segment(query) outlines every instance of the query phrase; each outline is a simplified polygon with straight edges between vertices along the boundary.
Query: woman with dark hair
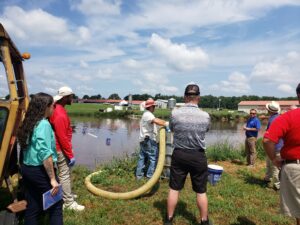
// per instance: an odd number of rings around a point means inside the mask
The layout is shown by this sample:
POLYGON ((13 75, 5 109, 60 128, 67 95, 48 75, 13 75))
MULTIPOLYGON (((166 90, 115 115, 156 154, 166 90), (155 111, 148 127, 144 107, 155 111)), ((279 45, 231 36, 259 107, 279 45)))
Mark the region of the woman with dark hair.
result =
MULTIPOLYGON (((58 194, 59 186, 58 180, 56 177, 53 164, 57 161, 57 155, 55 147, 55 143, 54 134, 51 126, 47 119, 53 113, 53 97, 44 93, 38 93, 32 97, 23 123, 19 130, 18 139, 21 149, 23 159, 21 163, 21 170, 25 186, 25 197, 27 201, 27 208, 25 212, 25 225, 38 225, 39 217, 43 210, 43 202, 42 197, 43 193, 51 189, 52 189, 51 194, 54 195, 58 194)), ((62 201, 59 201, 46 211, 49 215, 50 225, 63 225, 62 206, 62 201)))

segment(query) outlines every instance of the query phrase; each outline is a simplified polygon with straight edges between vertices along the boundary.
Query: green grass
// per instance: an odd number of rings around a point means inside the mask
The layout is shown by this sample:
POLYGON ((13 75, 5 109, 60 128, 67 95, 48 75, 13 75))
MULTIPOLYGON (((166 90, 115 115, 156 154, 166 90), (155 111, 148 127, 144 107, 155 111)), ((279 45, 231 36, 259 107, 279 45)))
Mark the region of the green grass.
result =
POLYGON ((210 160, 215 161, 235 160, 243 160, 244 158, 244 150, 242 146, 240 146, 240 148, 235 147, 228 142, 229 141, 225 141, 223 142, 219 142, 208 147, 207 152, 207 156, 210 160))
MULTIPOLYGON (((259 160, 254 168, 246 168, 243 156, 242 150, 237 153, 233 153, 230 144, 225 142, 208 149, 207 155, 209 159, 209 163, 223 166, 224 170, 221 180, 215 187, 208 184, 209 213, 214 225, 285 225, 290 225, 294 224, 294 219, 279 214, 279 193, 267 187, 263 180, 265 169, 265 164, 264 160, 259 160), (214 156, 223 150, 223 156, 218 159, 214 156)), ((135 199, 129 200, 111 200, 96 196, 88 192, 84 185, 84 178, 92 172, 84 167, 76 166, 72 172, 73 190, 79 197, 77 201, 86 206, 86 210, 80 213, 76 213, 71 211, 64 211, 64 225, 93 225, 97 224, 106 225, 113 225, 117 224, 128 225, 132 224, 139 225, 149 224, 154 225, 161 225, 166 211, 166 201, 168 194, 168 179, 161 179, 150 193, 135 199)), ((100 175, 92 177, 92 181, 95 185, 107 190, 119 192, 131 191, 144 184, 147 180, 136 181, 134 175, 137 159, 136 157, 130 158, 121 159, 116 159, 108 164, 101 165, 98 169, 102 171, 100 175)), ((192 190, 190 179, 188 178, 184 188, 180 194, 180 199, 177 206, 174 225, 196 225, 199 220, 199 213, 195 201, 195 194, 192 190)), ((7 201, 8 199, 4 201, 3 196, 5 192, 1 191, 1 203, 7 201)), ((1 205, 3 210, 4 205, 1 205)))
MULTIPOLYGON (((102 111, 109 107, 114 109, 114 105, 104 104, 80 103, 74 103, 70 106, 66 106, 67 112, 68 110, 69 115, 76 116, 86 116, 102 118, 126 118, 132 115, 136 115, 141 116, 144 112, 140 111, 138 106, 133 106, 132 110, 128 110, 114 111, 107 113, 102 111)), ((213 109, 202 109, 210 114, 212 120, 216 121, 221 120, 227 121, 232 120, 237 120, 235 121, 244 120, 247 116, 247 114, 241 113, 234 110, 228 110, 224 109, 220 111, 213 109)), ((169 119, 171 112, 169 109, 162 109, 156 108, 154 115, 159 118, 169 119)))
MULTIPOLYGON (((265 164, 264 160, 258 160, 257 165, 251 169, 246 168, 243 158, 242 152, 235 154, 231 152, 220 158, 220 160, 227 159, 226 161, 217 161, 209 156, 210 149, 208 150, 209 162, 223 166, 224 170, 221 181, 215 186, 208 185, 208 192, 210 217, 213 221, 215 225, 251 225, 256 224, 271 225, 285 225, 294 224, 294 220, 278 213, 279 207, 279 193, 267 187, 263 180, 265 169, 265 164)), ((82 179, 90 173, 87 169, 77 166, 73 172, 74 190, 79 196, 78 201, 86 206, 86 210, 81 213, 75 213, 68 211, 64 212, 65 225, 83 224, 88 225, 99 224, 108 225, 121 224, 125 225, 133 224, 137 225, 141 224, 162 224, 163 218, 166 212, 166 201, 168 193, 168 179, 160 180, 151 193, 136 199, 128 200, 111 200, 95 196, 89 193, 85 188, 82 179)), ((136 164, 136 158, 127 158, 123 160, 115 160, 110 164, 100 166, 102 173, 92 178, 92 181, 95 185, 107 190, 119 192, 131 191, 146 182, 145 180, 139 181, 135 181, 134 172, 136 164)), ((199 215, 195 200, 195 195, 192 190, 190 179, 188 177, 185 187, 181 192, 179 201, 177 207, 174 225, 196 224, 199 219, 199 215)), ((225 153, 231 149, 227 142, 227 148, 221 145, 214 148, 217 150, 222 148, 225 153)))

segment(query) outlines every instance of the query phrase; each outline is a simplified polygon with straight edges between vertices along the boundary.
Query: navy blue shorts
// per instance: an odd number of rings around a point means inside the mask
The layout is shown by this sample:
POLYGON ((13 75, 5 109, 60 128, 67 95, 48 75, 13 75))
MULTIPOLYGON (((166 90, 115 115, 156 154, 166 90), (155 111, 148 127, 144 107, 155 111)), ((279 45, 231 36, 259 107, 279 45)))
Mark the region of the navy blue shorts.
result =
POLYGON ((174 190, 181 190, 184 186, 187 174, 189 173, 191 178, 193 190, 197 193, 205 193, 207 189, 207 181, 208 173, 207 160, 206 156, 205 151, 201 150, 176 149, 175 149, 172 156, 169 187, 174 190))

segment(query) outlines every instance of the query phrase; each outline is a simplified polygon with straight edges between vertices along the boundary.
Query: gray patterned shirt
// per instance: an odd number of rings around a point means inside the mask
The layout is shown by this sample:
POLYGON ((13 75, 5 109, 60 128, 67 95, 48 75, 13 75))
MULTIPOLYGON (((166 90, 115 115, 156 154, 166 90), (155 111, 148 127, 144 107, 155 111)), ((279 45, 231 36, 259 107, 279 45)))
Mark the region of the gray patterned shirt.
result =
POLYGON ((205 133, 209 130, 210 124, 210 118, 209 114, 199 109, 196 104, 187 103, 183 107, 177 108, 172 111, 170 123, 170 128, 174 133, 174 141, 173 143, 175 148, 188 149, 201 149, 206 150, 205 141, 205 133))

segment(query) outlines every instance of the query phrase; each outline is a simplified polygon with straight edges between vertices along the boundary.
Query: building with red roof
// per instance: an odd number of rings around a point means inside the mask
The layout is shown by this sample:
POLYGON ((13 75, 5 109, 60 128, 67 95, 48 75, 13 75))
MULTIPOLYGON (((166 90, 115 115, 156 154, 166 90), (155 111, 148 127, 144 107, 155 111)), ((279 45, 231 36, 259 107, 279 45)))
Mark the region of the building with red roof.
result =
MULTIPOLYGON (((266 101, 241 101, 238 105, 238 111, 249 113, 251 109, 256 109, 258 113, 267 113, 266 106, 266 104, 272 101, 272 100, 268 100, 266 101)), ((285 101, 287 100, 282 101, 278 100, 279 101, 273 100, 275 101, 279 103, 282 112, 284 111, 288 111, 289 109, 292 105, 297 105, 295 106, 300 107, 300 105, 298 100, 293 100, 285 101)))

